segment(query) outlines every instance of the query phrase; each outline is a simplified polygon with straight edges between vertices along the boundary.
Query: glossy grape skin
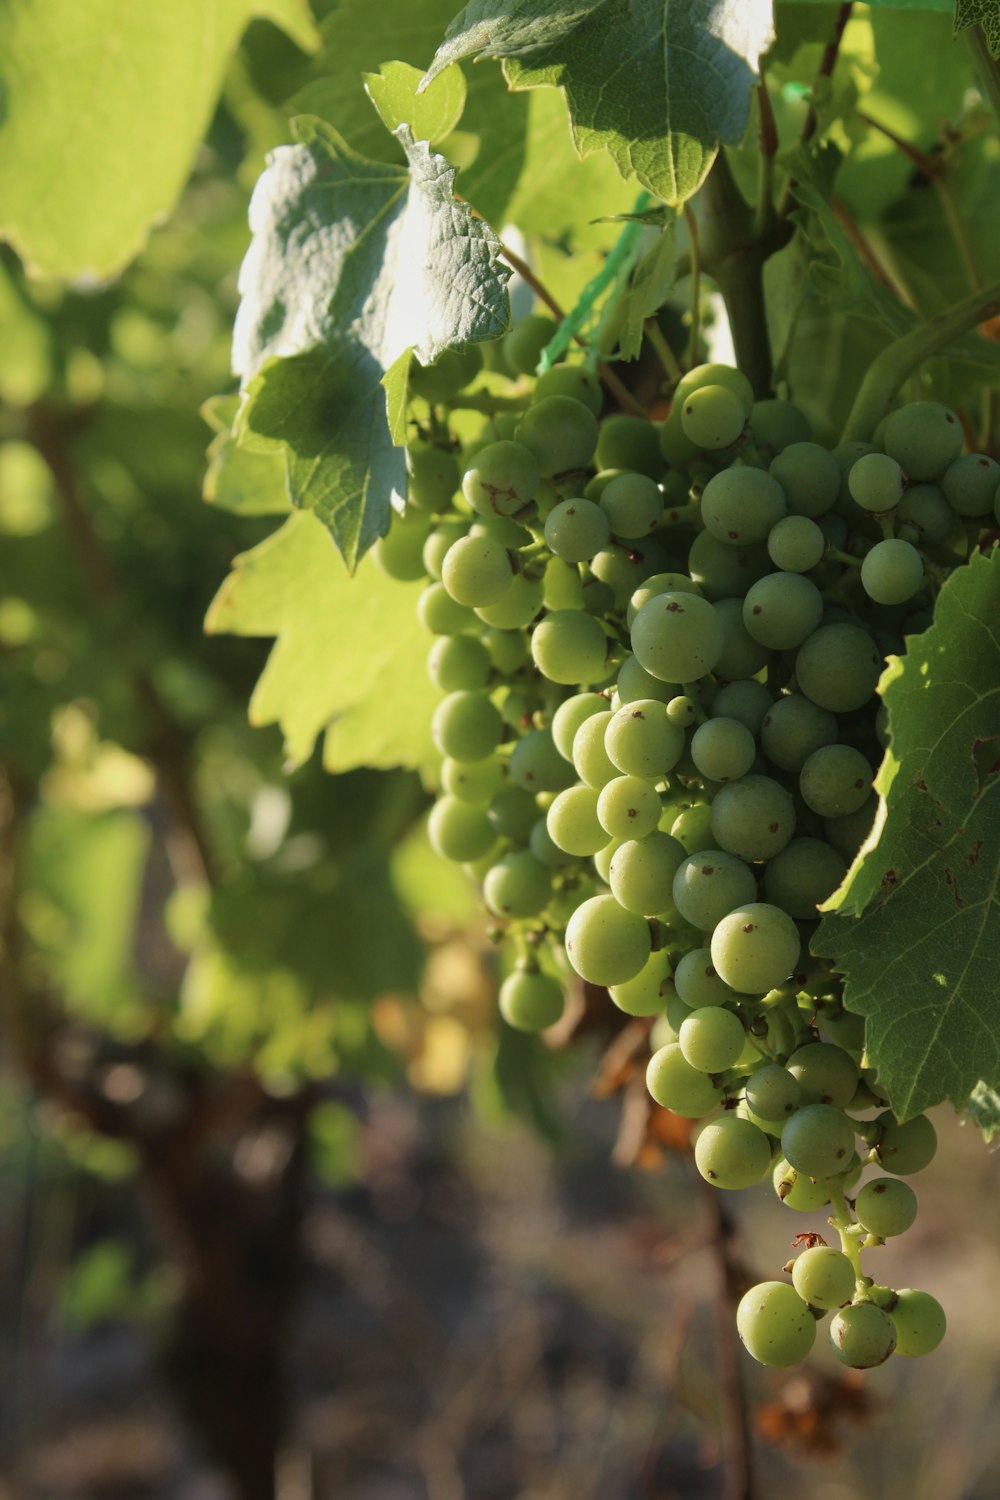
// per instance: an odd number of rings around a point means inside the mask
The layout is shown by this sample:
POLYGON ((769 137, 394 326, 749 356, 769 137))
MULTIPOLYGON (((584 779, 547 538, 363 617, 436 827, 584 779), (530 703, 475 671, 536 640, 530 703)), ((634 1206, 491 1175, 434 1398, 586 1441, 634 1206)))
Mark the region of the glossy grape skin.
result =
POLYGON ((608 837, 597 816, 598 792, 593 787, 577 785, 558 793, 547 811, 546 820, 547 831, 554 844, 564 852, 577 857, 583 857, 595 854, 607 845, 608 837))
POLYGON ((745 1293, 737 1308, 737 1328, 741 1339, 751 1356, 762 1364, 774 1367, 787 1367, 798 1363, 808 1355, 815 1341, 816 1321, 809 1309, 792 1286, 785 1282, 769 1281, 755 1286, 745 1293))
POLYGON ((610 710, 591 715, 579 726, 573 740, 572 754, 573 764, 581 781, 598 790, 619 774, 618 769, 610 759, 605 748, 606 730, 612 716, 610 710))
POLYGON ((754 1069, 748 1078, 745 1088, 745 1100, 752 1112, 767 1121, 782 1121, 789 1117, 801 1103, 801 1090, 797 1079, 784 1067, 776 1063, 768 1063, 754 1069))
POLYGON ((861 1188, 855 1202, 855 1212, 858 1220, 871 1234, 884 1239, 904 1233, 914 1223, 917 1213, 917 1198, 908 1184, 896 1177, 872 1179, 861 1188))
MULTIPOLYGON (((732 1114, 728 1114, 702 1128, 695 1143, 695 1164, 701 1176, 718 1188, 725 1190, 740 1190, 758 1182, 767 1174, 771 1159, 771 1145, 767 1136, 753 1124, 732 1114)), ((681 1026, 681 1044, 683 1049, 683 1035, 686 1020, 681 1026)), ((729 1012, 715 1012, 712 1014, 725 1015, 729 1012)))
POLYGON ((723 1094, 708 1075, 692 1067, 684 1057, 679 1044, 673 1043, 658 1049, 650 1059, 646 1074, 647 1089, 656 1103, 686 1118, 701 1118, 710 1113, 721 1101, 723 1094))
POLYGON ((503 982, 499 994, 499 1009, 504 1020, 515 1029, 530 1032, 538 1032, 556 1023, 562 1015, 564 1000, 562 988, 554 978, 540 971, 518 968, 503 982))
POLYGON ((718 975, 712 964, 710 950, 706 947, 689 950, 681 959, 674 973, 674 983, 680 999, 692 1009, 702 1008, 712 1005, 722 1005, 736 998, 735 993, 718 975))
POLYGON ((656 829, 661 813, 661 798, 652 783, 640 777, 625 775, 613 778, 601 789, 598 799, 598 817, 609 836, 622 839, 643 839, 656 829))
POLYGON ((551 733, 557 750, 568 761, 572 760, 573 741, 576 733, 582 723, 594 714, 608 712, 608 700, 597 693, 583 692, 572 696, 559 705, 552 718, 551 733))
POLYGON ((483 689, 487 684, 491 673, 491 662, 489 652, 480 640, 470 635, 460 634, 438 637, 428 654, 428 674, 435 686, 445 693, 454 691, 483 689))
POLYGON ((641 699, 628 703, 613 714, 605 732, 605 748, 610 759, 621 772, 657 781, 677 763, 684 749, 684 734, 668 717, 665 705, 655 700, 641 699))
POLYGON ((851 1103, 858 1085, 859 1073, 856 1063, 844 1049, 830 1043, 810 1042, 796 1049, 788 1058, 785 1066, 798 1083, 803 1104, 823 1103, 843 1110, 851 1103))
POLYGON ((496 603, 510 587, 513 573, 506 549, 489 537, 469 535, 455 542, 445 556, 441 580, 451 597, 461 604, 473 607, 496 603))
POLYGON ((428 821, 428 839, 436 853, 453 862, 464 863, 478 859, 491 849, 496 839, 495 832, 482 806, 465 802, 456 797, 446 796, 439 799, 431 810, 428 821))
POLYGON ((624 840, 612 854, 609 870, 609 882, 613 895, 627 909, 642 915, 651 916, 668 911, 672 905, 672 883, 678 867, 685 856, 684 848, 669 834, 657 829, 641 840, 624 840))
POLYGON ((708 1073, 720 1073, 735 1065, 745 1045, 745 1034, 743 1026, 735 1012, 719 1006, 694 1009, 683 1022, 678 1033, 678 1041, 686 1061, 699 1070, 708 1073))
POLYGON ((681 425, 686 437, 699 448, 713 450, 729 447, 736 443, 742 433, 748 415, 739 396, 722 386, 710 384, 693 391, 685 397, 681 405, 681 425))
POLYGON ((567 926, 565 944, 570 963, 581 977, 591 983, 605 986, 623 983, 637 975, 651 955, 651 936, 649 924, 643 917, 627 911, 610 895, 591 897, 576 909, 567 926))
POLYGON ((644 1017, 663 1013, 666 1002, 666 992, 669 988, 670 971, 669 958, 664 950, 652 954, 643 968, 636 976, 620 985, 610 986, 608 992, 613 1004, 626 1014, 635 1017, 644 1017))
POLYGON ((896 1302, 887 1309, 896 1330, 897 1340, 895 1352, 906 1357, 919 1357, 931 1353, 941 1343, 946 1331, 946 1318, 944 1310, 934 1297, 917 1289, 907 1288, 897 1291, 896 1302))
POLYGON ((772 1172, 772 1181, 776 1194, 784 1205, 798 1212, 815 1212, 829 1201, 829 1189, 824 1180, 812 1180, 809 1175, 791 1166, 787 1159, 781 1157, 776 1162, 772 1172))
POLYGON ((786 1122, 782 1132, 781 1143, 783 1154, 791 1166, 813 1178, 831 1177, 846 1169, 854 1148, 854 1129, 851 1121, 842 1111, 826 1104, 808 1104, 795 1112, 786 1122))
POLYGON ((750 415, 754 405, 753 388, 747 376, 741 371, 731 366, 716 362, 708 362, 693 367, 682 376, 674 392, 673 407, 675 411, 681 410, 687 398, 694 392, 710 387, 721 387, 736 396, 746 417, 750 415))
POLYGON ((531 639, 532 657, 539 671, 551 681, 566 685, 587 684, 598 680, 605 675, 607 658, 607 638, 596 618, 582 611, 562 609, 549 613, 536 626, 531 639))
POLYGON ((710 946, 713 964, 724 981, 739 993, 762 994, 782 984, 795 967, 799 956, 801 944, 795 924, 785 912, 766 903, 752 902, 738 907, 719 922, 713 932, 710 946))
POLYGON ((855 1292, 856 1276, 851 1262, 843 1252, 828 1246, 814 1246, 803 1251, 796 1257, 792 1270, 793 1285, 798 1293, 809 1305, 824 1310, 838 1308, 850 1301, 855 1292))
POLYGON ((874 1368, 884 1363, 892 1354, 896 1345, 896 1330, 890 1316, 871 1302, 848 1306, 833 1316, 829 1332, 830 1343, 838 1359, 850 1368, 861 1369, 874 1368))

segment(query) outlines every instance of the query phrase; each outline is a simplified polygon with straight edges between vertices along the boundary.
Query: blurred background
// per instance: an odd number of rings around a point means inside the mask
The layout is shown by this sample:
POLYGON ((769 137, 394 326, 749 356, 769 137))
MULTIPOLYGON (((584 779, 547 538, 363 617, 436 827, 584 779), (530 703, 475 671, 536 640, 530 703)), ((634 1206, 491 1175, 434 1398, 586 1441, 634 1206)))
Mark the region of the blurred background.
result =
MULTIPOLYGON (((246 33, 181 205, 119 280, 85 289, 26 279, 13 252, 0 251, 0 921, 0 1496, 23 1500, 676 1500, 726 1500, 807 1488, 812 1500, 994 1500, 999 1493, 1000 1203, 995 1156, 944 1110, 939 1158, 918 1184, 922 1217, 903 1245, 884 1248, 886 1280, 930 1289, 946 1306, 951 1336, 932 1358, 852 1377, 822 1348, 804 1372, 759 1371, 735 1344, 731 1304, 749 1277, 776 1274, 801 1223, 765 1194, 714 1195, 689 1168, 687 1130, 650 1106, 633 1060, 646 1036, 597 994, 576 995, 566 1024, 541 1043, 498 1025, 496 958, 472 887, 429 852, 421 829, 429 798, 413 772, 324 771, 319 750, 292 767, 277 727, 251 727, 246 711, 271 643, 202 631, 206 612, 233 560, 275 531, 282 491, 234 456, 218 391, 230 390, 229 347, 250 190, 269 147, 286 136, 285 98, 309 83, 305 59, 277 30, 257 22, 246 33)), ((898 259, 919 258, 922 193, 878 155, 884 194, 897 196, 898 259)), ((359 642, 338 643, 329 670, 344 672, 359 642)), ((977 190, 987 200, 995 152, 977 190)))

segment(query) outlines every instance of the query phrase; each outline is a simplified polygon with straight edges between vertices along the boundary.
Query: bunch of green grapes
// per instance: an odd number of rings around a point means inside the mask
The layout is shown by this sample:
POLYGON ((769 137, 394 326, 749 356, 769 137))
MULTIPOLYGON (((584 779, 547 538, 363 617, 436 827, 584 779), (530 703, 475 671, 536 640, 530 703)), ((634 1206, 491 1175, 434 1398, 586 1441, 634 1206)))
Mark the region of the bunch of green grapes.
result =
POLYGON ((556 324, 535 315, 487 355, 517 381, 499 401, 474 387, 483 361, 477 350, 455 351, 415 377, 408 500, 377 553, 393 577, 426 580, 418 615, 432 638, 427 669, 442 695, 431 725, 442 768, 427 832, 437 853, 468 868, 513 958, 498 1001, 506 1023, 533 1032, 559 1020, 569 978, 605 988, 622 1013, 652 1019, 647 1085, 656 1104, 701 1123, 694 1147, 696 1170, 724 1191, 767 1182, 787 1210, 824 1216, 838 1234, 839 1249, 811 1230, 789 1276, 750 1289, 739 1306, 738 1329, 749 1352, 764 1364, 792 1364, 807 1353, 826 1314, 836 1357, 856 1369, 934 1349, 945 1331, 941 1306, 924 1292, 883 1286, 862 1268, 861 1256, 910 1227, 917 1201, 906 1180, 934 1156, 935 1132, 925 1116, 899 1123, 864 1055, 863 1022, 844 1009, 839 977, 807 951, 820 907, 837 888, 871 828, 878 800, 871 787, 886 736, 875 690, 887 655, 925 621, 930 585, 996 517, 1000 468, 984 455, 962 454, 962 426, 944 406, 922 401, 892 413, 872 442, 828 450, 813 441, 805 415, 787 400, 756 400, 740 371, 711 363, 685 374, 663 424, 611 411, 591 371, 568 363, 531 378, 556 324), (475 439, 457 442, 455 413, 483 412, 475 439))

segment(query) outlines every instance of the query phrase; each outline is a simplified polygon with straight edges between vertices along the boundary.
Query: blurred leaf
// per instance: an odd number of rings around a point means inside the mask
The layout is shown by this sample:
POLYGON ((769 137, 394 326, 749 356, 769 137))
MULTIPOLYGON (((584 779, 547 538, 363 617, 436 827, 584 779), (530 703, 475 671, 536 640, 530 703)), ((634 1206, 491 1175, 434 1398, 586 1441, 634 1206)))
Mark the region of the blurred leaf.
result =
POLYGON ((312 1165, 322 1180, 332 1187, 343 1188, 357 1182, 361 1174, 361 1126, 356 1113, 345 1105, 335 1101, 324 1101, 310 1112, 308 1125, 310 1158, 312 1165))
POLYGON ((152 223, 174 207, 214 108, 226 63, 249 19, 255 15, 269 18, 307 49, 317 41, 306 0, 150 0, 124 7, 116 0, 11 0, 0 9, 0 92, 5 106, 0 124, 0 233, 14 244, 34 274, 70 279, 99 280, 117 272, 140 250, 152 223))
POLYGON ((834 897, 812 943, 813 951, 831 958, 845 977, 845 1005, 866 1017, 866 1049, 900 1118, 911 1116, 946 1098, 962 1108, 978 1079, 991 1089, 1000 1085, 1000 1003, 996 982, 996 933, 1000 905, 1000 550, 989 557, 976 552, 942 587, 931 628, 908 639, 905 657, 892 659, 880 686, 888 710, 891 742, 875 783, 881 801, 874 832, 834 897))
POLYGON ((673 224, 666 224, 657 235, 654 243, 638 261, 628 284, 621 295, 619 305, 621 319, 618 336, 618 344, 621 358, 628 360, 638 356, 642 343, 645 321, 660 309, 676 282, 676 250, 673 224))
POLYGON ((428 722, 437 696, 427 678, 425 663, 428 639, 415 620, 415 607, 422 585, 394 582, 368 561, 352 579, 317 521, 307 513, 298 513, 255 549, 239 557, 211 607, 205 624, 208 632, 278 637, 250 703, 250 719, 255 725, 279 724, 289 757, 298 765, 309 758, 318 735, 328 727, 324 760, 329 770, 340 771, 357 766, 419 766, 435 763, 428 722))
POLYGON ((981 1080, 976 1086, 965 1105, 965 1113, 980 1130, 986 1143, 991 1142, 1000 1132, 1000 1091, 988 1088, 981 1080))
POLYGON ((417 93, 423 72, 407 63, 395 61, 383 63, 377 72, 367 72, 363 75, 365 89, 388 131, 393 133, 402 125, 407 126, 414 140, 435 144, 445 137, 457 124, 462 115, 466 94, 465 77, 457 66, 443 70, 422 93, 417 93))
POLYGON ((508 269, 499 262, 499 243, 492 231, 453 196, 454 169, 401 127, 396 133, 409 155, 410 171, 358 157, 322 120, 298 120, 299 145, 278 149, 255 191, 250 213, 254 239, 239 276, 242 298, 234 332, 234 367, 248 384, 238 430, 249 446, 272 445, 285 449, 292 503, 315 513, 329 529, 350 570, 388 527, 393 497, 405 493, 405 464, 388 431, 383 376, 409 348, 427 365, 449 346, 497 338, 509 323, 508 269))
POLYGON ((62 1287, 59 1299, 59 1314, 64 1324, 76 1333, 83 1332, 104 1321, 125 1316, 129 1310, 133 1295, 133 1250, 122 1240, 109 1238, 92 1245, 79 1256, 70 1268, 62 1287))

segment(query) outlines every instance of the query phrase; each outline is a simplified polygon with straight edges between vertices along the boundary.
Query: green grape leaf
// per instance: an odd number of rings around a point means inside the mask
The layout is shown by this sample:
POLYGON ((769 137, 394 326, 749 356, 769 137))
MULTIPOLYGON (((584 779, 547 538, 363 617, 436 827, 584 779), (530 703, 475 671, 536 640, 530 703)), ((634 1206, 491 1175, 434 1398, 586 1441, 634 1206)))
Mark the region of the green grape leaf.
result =
POLYGON ((9 0, 0 10, 0 237, 10 240, 34 274, 67 279, 104 279, 121 270, 143 245, 152 224, 168 215, 180 194, 213 111, 225 69, 242 31, 254 15, 272 20, 304 49, 318 43, 306 0, 143 0, 142 5, 122 5, 119 0, 9 0))
POLYGON ((1000 1132, 1000 1091, 988 1088, 981 1080, 976 1086, 965 1105, 965 1114, 981 1131, 986 1142, 992 1141, 1000 1132))
POLYGON ((955 31, 957 35, 972 25, 978 24, 982 27, 990 53, 993 58, 1000 56, 1000 0, 956 0, 955 15, 955 31))
POLYGON ((245 515, 281 514, 289 510, 285 462, 281 452, 259 451, 239 447, 231 430, 238 411, 238 396, 217 396, 203 404, 200 412, 215 433, 207 452, 207 462, 203 483, 203 500, 221 509, 245 515))
POLYGON ((277 638, 250 703, 250 720, 256 725, 279 724, 290 760, 300 765, 310 756, 318 736, 326 731, 324 763, 331 772, 360 767, 419 767, 436 763, 428 725, 437 697, 424 669, 429 637, 415 624, 415 605, 422 585, 392 581, 368 559, 352 579, 314 516, 296 512, 271 537, 237 559, 208 611, 207 632, 277 638))
POLYGON ((909 1117, 946 1098, 961 1108, 979 1079, 989 1088, 1000 1086, 1000 995, 996 982, 996 935, 1000 906, 1000 550, 988 557, 977 552, 941 589, 931 628, 908 640, 905 657, 892 658, 879 687, 888 710, 891 742, 875 783, 881 801, 874 831, 834 897, 812 943, 815 952, 831 958, 844 976, 847 1007, 865 1016, 868 1052, 900 1117, 909 1117))
POLYGON ((468 57, 501 57, 512 86, 518 90, 551 84, 566 89, 574 143, 581 157, 606 149, 624 177, 633 177, 669 204, 681 204, 700 187, 722 143, 738 144, 743 137, 761 56, 774 37, 771 0, 693 0, 685 6, 663 0, 552 0, 541 6, 529 0, 474 0, 454 21, 427 74, 428 81, 449 63, 468 57))
POLYGON ((453 197, 454 169, 401 126, 395 133, 409 156, 410 170, 357 156, 330 125, 315 119, 294 122, 299 144, 275 150, 250 203, 253 239, 240 274, 241 301, 234 330, 233 363, 246 388, 236 433, 247 446, 284 449, 292 504, 314 512, 328 528, 350 571, 389 525, 392 501, 406 490, 404 457, 389 431, 383 377, 409 349, 428 365, 447 347, 497 338, 509 324, 508 268, 499 261, 500 244, 493 231, 453 197))
POLYGON ((674 224, 670 222, 664 225, 652 245, 639 259, 628 283, 619 299, 620 324, 618 330, 618 347, 621 358, 628 360, 636 358, 640 351, 646 319, 654 315, 666 300, 676 281, 676 256, 674 224))
POLYGON ((363 74, 365 90, 389 131, 394 133, 400 125, 408 126, 415 140, 434 144, 449 134, 461 118, 466 96, 465 78, 458 66, 451 67, 440 73, 426 89, 418 93, 422 75, 421 70, 403 62, 394 61, 383 64, 377 73, 367 72, 363 74))

